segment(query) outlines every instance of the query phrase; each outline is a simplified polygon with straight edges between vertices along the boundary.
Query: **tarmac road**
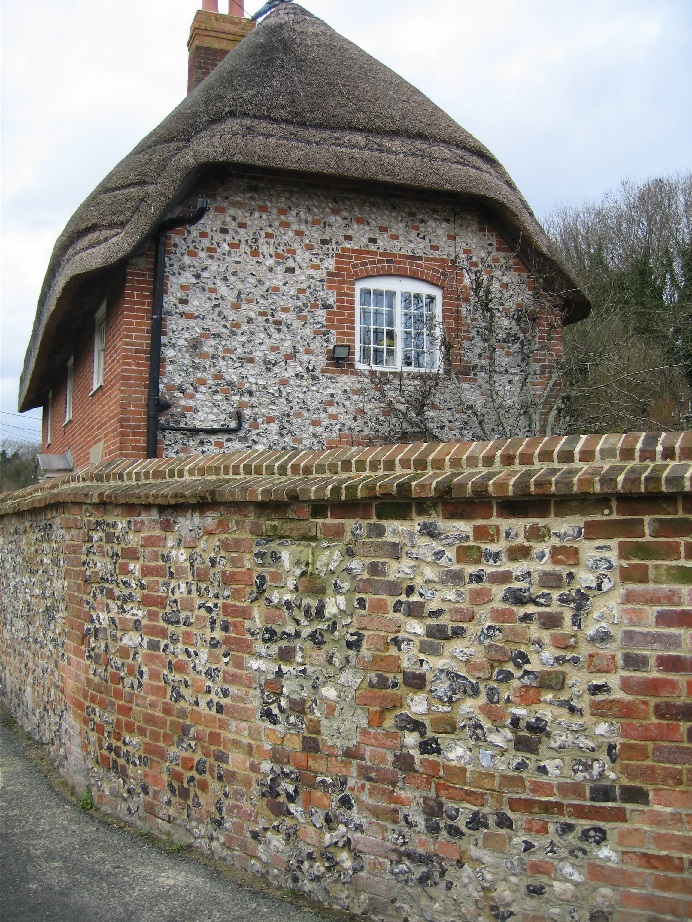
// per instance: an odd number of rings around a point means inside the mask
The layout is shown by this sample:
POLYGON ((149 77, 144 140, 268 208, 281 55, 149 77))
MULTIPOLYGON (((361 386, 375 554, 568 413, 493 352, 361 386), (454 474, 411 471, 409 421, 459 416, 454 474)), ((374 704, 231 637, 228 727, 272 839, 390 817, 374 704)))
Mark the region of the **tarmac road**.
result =
POLYGON ((84 812, 54 789, 42 771, 30 761, 17 734, 0 720, 0 921, 5 922, 242 922, 318 922, 334 916, 310 911, 239 886, 221 874, 180 855, 171 855, 126 831, 107 826, 92 814, 84 812))

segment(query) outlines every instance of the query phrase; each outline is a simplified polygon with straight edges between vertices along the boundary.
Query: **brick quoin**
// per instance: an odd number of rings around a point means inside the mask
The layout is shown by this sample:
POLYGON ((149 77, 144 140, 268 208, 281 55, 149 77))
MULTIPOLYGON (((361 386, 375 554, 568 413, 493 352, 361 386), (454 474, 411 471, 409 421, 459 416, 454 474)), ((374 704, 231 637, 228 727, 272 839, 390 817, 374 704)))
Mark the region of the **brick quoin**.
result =
POLYGON ((610 474, 599 480, 593 466, 652 467, 659 477, 692 475, 692 465, 674 453, 665 464, 656 460, 664 443, 653 437, 619 443, 614 437, 593 437, 589 462, 574 461, 581 448, 558 440, 389 446, 308 452, 255 451, 97 466, 67 482, 40 485, 3 499, 0 508, 0 671, 3 699, 14 715, 43 740, 71 783, 85 785, 84 765, 99 808, 141 826, 182 836, 191 816, 215 851, 246 871, 261 868, 268 879, 315 896, 311 855, 343 855, 363 863, 364 883, 344 882, 341 862, 320 883, 344 905, 390 922, 426 919, 429 893, 401 883, 402 866, 437 876, 440 922, 452 922, 462 913, 490 922, 503 902, 508 858, 513 864, 512 908, 521 921, 578 913, 600 920, 606 893, 611 921, 684 919, 689 907, 692 740, 692 596, 678 557, 667 584, 623 582, 620 575, 623 551, 629 562, 666 561, 678 538, 650 533, 651 517, 676 522, 688 487, 635 510, 637 496, 614 494, 610 474), (470 896, 466 862, 472 845, 474 866, 485 870, 487 907, 470 896), (574 484, 574 495, 520 493, 550 473, 551 483, 574 484), (335 842, 328 814, 348 828, 349 817, 364 817, 365 828, 335 842), (609 521, 614 540, 586 530, 594 522, 609 521), (45 624, 45 597, 53 598, 61 616, 45 624), (645 537, 617 534, 641 518, 645 537))

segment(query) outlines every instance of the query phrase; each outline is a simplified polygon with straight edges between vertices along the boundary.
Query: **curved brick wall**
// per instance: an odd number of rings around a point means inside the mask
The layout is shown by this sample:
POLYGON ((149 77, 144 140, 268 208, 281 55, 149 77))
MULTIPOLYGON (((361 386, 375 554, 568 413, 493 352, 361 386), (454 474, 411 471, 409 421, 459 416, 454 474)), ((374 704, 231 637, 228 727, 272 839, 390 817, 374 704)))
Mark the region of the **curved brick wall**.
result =
POLYGON ((0 527, 3 590, 1 635, 2 694, 16 715, 53 749, 67 776, 91 787, 100 806, 137 824, 152 824, 322 902, 383 919, 638 922, 688 917, 691 622, 692 617, 692 436, 688 433, 539 439, 299 453, 259 452, 147 462, 114 462, 5 498, 0 527))

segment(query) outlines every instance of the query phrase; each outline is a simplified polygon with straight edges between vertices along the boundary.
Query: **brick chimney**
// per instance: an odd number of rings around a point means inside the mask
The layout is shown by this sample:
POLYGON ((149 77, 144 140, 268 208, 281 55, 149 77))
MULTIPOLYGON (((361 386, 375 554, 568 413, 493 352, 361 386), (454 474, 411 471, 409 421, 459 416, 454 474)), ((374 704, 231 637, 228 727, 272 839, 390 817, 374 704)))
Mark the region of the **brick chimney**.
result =
POLYGON ((203 0, 202 9, 197 12, 192 23, 188 45, 189 52, 188 75, 188 94, 204 79, 212 72, 225 57, 254 27, 255 23, 244 17, 244 0, 228 0, 228 14, 218 12, 218 0, 203 0))

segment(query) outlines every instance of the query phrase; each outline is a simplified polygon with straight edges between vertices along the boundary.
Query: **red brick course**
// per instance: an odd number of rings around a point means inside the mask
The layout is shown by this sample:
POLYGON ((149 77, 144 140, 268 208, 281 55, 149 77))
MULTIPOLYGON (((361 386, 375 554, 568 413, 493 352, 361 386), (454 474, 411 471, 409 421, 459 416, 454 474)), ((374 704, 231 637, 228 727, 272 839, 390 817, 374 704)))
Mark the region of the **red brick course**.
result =
MULTIPOLYGON (((65 423, 66 367, 53 391, 50 445, 46 441, 46 412, 44 408, 43 451, 62 455, 69 449, 77 469, 90 463, 90 450, 102 443, 102 458, 140 459, 146 456, 146 399, 147 395, 152 284, 153 280, 153 253, 151 248, 144 256, 132 261, 112 289, 115 293, 108 299, 106 309, 106 354, 103 384, 93 391, 93 375, 94 325, 92 317, 85 323, 83 332, 74 344, 73 413, 71 421, 65 423)), ((100 302, 95 305, 94 312, 100 307, 100 302)))

